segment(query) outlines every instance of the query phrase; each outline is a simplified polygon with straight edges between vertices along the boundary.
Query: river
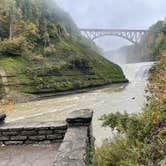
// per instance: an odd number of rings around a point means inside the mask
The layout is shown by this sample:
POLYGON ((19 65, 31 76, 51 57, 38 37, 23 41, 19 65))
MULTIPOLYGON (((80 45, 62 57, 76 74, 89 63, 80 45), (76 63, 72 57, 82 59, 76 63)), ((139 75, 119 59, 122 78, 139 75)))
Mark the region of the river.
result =
POLYGON ((126 84, 117 84, 111 85, 95 90, 83 93, 64 96, 38 101, 30 102, 28 103, 16 104, 13 111, 9 112, 6 121, 9 122, 25 121, 29 122, 42 121, 47 121, 64 120, 69 113, 74 110, 88 108, 94 110, 93 125, 93 133, 96 140, 96 145, 101 145, 103 140, 109 138, 113 135, 110 128, 105 128, 101 127, 102 123, 99 119, 103 114, 106 114, 119 111, 119 112, 138 113, 142 111, 144 107, 145 101, 145 94, 144 90, 146 85, 149 70, 153 64, 153 62, 143 62, 145 63, 126 64, 121 66, 124 72, 130 83, 126 84))

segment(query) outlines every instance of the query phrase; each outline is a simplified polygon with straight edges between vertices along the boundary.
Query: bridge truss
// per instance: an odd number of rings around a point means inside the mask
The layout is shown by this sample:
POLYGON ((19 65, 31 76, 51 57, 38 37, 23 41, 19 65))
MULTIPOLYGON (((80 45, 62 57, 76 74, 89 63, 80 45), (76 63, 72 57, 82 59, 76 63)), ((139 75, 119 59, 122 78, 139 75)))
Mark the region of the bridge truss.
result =
POLYGON ((134 44, 138 44, 139 42, 145 38, 148 33, 148 31, 146 30, 139 30, 123 29, 80 29, 81 33, 85 36, 91 40, 94 40, 100 37, 105 36, 116 36, 126 39, 134 44))

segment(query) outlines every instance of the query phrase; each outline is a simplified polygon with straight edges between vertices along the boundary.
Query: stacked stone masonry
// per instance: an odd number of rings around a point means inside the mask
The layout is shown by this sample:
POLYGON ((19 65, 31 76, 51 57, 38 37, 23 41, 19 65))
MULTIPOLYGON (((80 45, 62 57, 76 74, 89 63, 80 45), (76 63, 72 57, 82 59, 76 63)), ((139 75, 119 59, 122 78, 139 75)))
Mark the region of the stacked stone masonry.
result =
POLYGON ((62 142, 67 129, 67 127, 66 123, 63 123, 50 122, 46 123, 13 123, 5 124, 5 123, 0 126, 0 143, 3 144, 7 145, 26 144, 36 144, 43 143, 47 144, 51 143, 62 142))

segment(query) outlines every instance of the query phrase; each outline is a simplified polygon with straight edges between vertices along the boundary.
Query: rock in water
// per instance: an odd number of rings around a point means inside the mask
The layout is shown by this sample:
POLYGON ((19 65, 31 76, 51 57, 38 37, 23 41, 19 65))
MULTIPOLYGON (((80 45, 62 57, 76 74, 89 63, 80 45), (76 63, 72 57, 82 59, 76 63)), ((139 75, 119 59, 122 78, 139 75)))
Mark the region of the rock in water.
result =
POLYGON ((0 114, 0 123, 4 122, 5 118, 6 118, 6 114, 0 114))

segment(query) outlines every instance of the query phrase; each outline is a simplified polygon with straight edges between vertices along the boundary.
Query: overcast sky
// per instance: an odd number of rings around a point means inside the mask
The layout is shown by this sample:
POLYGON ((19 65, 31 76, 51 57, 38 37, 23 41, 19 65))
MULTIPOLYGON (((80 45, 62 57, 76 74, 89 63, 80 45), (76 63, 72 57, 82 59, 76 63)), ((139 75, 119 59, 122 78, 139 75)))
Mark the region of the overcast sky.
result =
MULTIPOLYGON (((166 15, 166 0, 56 0, 59 6, 69 13, 73 19, 80 28, 119 28, 117 29, 125 28, 146 29, 153 24, 158 20, 164 19, 166 15)), ((121 38, 109 36, 107 37, 103 37, 96 40, 96 43, 104 49, 109 50, 114 49, 126 44, 131 44, 125 40, 121 38)))

